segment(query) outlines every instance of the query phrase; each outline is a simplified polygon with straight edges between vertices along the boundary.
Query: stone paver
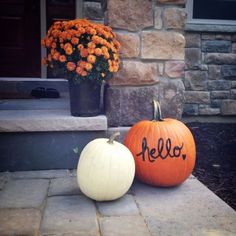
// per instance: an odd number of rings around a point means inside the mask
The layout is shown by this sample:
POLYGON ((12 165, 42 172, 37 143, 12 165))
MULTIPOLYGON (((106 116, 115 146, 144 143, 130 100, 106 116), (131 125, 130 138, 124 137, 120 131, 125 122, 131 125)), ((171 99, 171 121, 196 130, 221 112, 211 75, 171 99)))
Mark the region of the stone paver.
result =
POLYGON ((38 235, 38 231, 40 226, 41 215, 39 210, 35 209, 1 209, 0 212, 0 235, 5 235, 3 236, 10 235, 38 235))
POLYGON ((75 172, 73 169, 72 171, 68 170, 64 169, 66 170, 50 170, 32 171, 21 171, 13 172, 11 173, 11 177, 17 179, 44 179, 59 178, 66 177, 75 176, 75 172))
POLYGON ((139 211, 135 202, 133 196, 126 194, 126 195, 119 199, 115 201, 105 202, 97 202, 98 209, 101 215, 106 216, 122 216, 126 215, 127 216, 134 215, 138 215, 139 213, 139 211))
POLYGON ((0 208, 37 208, 41 207, 47 193, 49 182, 48 180, 38 179, 30 179, 26 180, 12 180, 7 183, 4 189, 0 193, 0 208))
POLYGON ((98 232, 98 225, 96 217, 96 211, 94 203, 90 200, 84 196, 57 196, 53 197, 49 197, 47 201, 47 205, 44 213, 43 220, 41 227, 41 235, 49 235, 53 234, 58 235, 62 234, 63 235, 96 235, 98 232))
POLYGON ((236 212, 224 202, 218 198, 215 194, 208 189, 196 179, 191 178, 181 185, 174 188, 155 188, 139 183, 135 183, 134 190, 136 200, 143 216, 146 216, 149 227, 153 229, 155 235, 163 231, 164 236, 167 232, 166 225, 171 223, 172 227, 167 230, 177 231, 180 230, 179 225, 183 224, 183 228, 188 232, 196 231, 196 235, 198 235, 200 228, 203 235, 211 229, 224 231, 236 234, 236 212), (163 226, 160 222, 164 221, 163 226))
POLYGON ((100 225, 102 236, 129 236, 133 235, 138 236, 149 236, 150 234, 148 229, 145 223, 143 218, 140 216, 125 216, 121 217, 105 217, 100 219, 100 225))
POLYGON ((0 192, 0 235, 28 235, 73 236, 128 236, 132 235, 143 236, 164 236, 168 235, 197 236, 231 236, 236 235, 236 212, 201 183, 193 176, 192 176, 180 186, 172 188, 160 188, 152 187, 135 180, 131 188, 126 195, 116 201, 106 202, 94 202, 81 193, 77 184, 76 175, 76 170, 71 171, 65 170, 37 171, 10 173, 6 172, 0 174, 0 179, 3 183, 0 192))
POLYGON ((50 185, 49 189, 48 196, 63 195, 74 195, 81 194, 81 192, 78 185, 76 177, 65 177, 67 178, 62 178, 52 179, 50 185))

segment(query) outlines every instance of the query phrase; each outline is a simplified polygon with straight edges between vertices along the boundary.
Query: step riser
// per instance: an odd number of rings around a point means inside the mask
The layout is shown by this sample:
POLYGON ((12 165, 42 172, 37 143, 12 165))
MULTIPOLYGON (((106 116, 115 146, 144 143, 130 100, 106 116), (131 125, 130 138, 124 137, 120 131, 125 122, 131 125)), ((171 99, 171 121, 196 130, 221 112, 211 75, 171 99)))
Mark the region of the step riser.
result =
POLYGON ((0 133, 0 171, 17 171, 36 170, 59 169, 73 169, 77 168, 79 156, 73 152, 73 148, 78 147, 80 152, 88 142, 96 138, 102 137, 106 137, 106 131, 82 131, 78 132, 37 132, 15 133, 0 133))

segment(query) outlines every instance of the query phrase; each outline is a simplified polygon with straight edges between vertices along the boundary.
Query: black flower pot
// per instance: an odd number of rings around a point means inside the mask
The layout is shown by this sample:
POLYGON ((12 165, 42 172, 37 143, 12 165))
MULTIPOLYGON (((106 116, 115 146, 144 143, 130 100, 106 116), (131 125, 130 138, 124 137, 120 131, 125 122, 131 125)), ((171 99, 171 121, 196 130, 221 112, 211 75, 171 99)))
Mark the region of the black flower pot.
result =
POLYGON ((100 84, 90 80, 86 80, 77 82, 73 80, 69 80, 70 103, 70 108, 72 117, 73 116, 81 116, 85 117, 94 116, 100 115, 102 111, 101 100, 103 99, 102 90, 103 92, 102 85, 100 84))

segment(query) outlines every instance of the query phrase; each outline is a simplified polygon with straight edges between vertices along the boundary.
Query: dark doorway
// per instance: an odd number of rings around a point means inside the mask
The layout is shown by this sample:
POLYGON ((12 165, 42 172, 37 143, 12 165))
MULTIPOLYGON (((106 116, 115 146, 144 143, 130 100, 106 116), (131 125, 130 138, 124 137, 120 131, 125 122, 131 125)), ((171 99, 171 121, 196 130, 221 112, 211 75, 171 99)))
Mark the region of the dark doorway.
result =
POLYGON ((0 27, 1 31, 0 44, 0 77, 40 77, 41 73, 40 56, 40 1, 36 0, 0 0, 0 27))

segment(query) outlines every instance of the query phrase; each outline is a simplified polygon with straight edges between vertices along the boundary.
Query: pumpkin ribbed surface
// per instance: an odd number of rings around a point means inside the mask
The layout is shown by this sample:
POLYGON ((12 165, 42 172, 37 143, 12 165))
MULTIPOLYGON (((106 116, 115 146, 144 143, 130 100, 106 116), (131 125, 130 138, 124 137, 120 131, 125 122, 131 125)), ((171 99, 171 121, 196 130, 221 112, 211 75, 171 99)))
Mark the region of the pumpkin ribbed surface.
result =
POLYGON ((164 186, 166 187, 178 185, 188 178, 190 174, 191 174, 195 164, 196 152, 195 143, 192 135, 189 129, 181 122, 177 120, 168 118, 160 121, 155 120, 153 121, 140 121, 131 128, 126 137, 124 143, 132 153, 135 161, 136 169, 136 177, 143 182, 156 186, 164 186))
POLYGON ((112 143, 108 143, 108 139, 100 138, 92 141, 86 145, 82 152, 78 163, 77 174, 78 182, 81 190, 84 194, 93 199, 99 201, 113 200, 118 198, 122 196, 127 192, 131 185, 133 181, 135 170, 135 164, 131 153, 127 147, 116 141, 112 141, 112 143))

